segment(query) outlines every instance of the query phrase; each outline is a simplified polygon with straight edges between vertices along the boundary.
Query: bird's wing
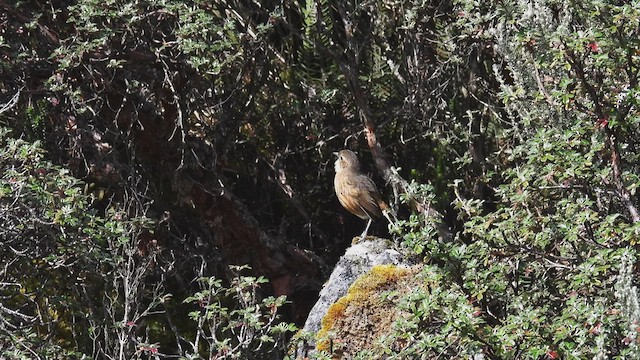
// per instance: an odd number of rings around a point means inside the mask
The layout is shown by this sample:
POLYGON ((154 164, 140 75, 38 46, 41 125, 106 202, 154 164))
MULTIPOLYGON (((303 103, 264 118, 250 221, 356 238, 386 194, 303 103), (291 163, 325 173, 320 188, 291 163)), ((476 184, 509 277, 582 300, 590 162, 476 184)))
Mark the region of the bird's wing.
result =
POLYGON ((367 175, 358 175, 355 180, 353 186, 355 194, 354 194, 358 199, 358 203, 361 209, 367 214, 369 218, 374 218, 382 215, 379 205, 380 200, 381 197, 373 181, 367 175))
POLYGON ((343 207, 355 215, 365 219, 378 217, 382 215, 379 204, 382 203, 380 196, 374 183, 368 176, 362 174, 346 173, 341 173, 336 175, 335 182, 335 187, 338 198, 343 207))

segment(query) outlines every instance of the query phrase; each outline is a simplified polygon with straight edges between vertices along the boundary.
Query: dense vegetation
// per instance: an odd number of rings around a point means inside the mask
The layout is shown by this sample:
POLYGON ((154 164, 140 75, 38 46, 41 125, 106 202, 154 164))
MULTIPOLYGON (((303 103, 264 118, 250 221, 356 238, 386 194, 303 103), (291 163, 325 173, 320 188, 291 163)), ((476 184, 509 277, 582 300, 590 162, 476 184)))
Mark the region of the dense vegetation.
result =
POLYGON ((563 1, 380 0, 367 2, 318 0, 276 2, 181 0, 0 0, 0 350, 5 358, 284 358, 295 324, 301 324, 332 264, 364 224, 341 208, 332 193, 332 152, 346 147, 357 150, 401 218, 388 234, 381 224, 373 232, 393 238, 407 254, 423 264, 423 286, 403 297, 401 304, 408 314, 382 342, 387 358, 467 358, 479 354, 491 359, 581 359, 638 358, 639 350, 638 260, 640 161, 640 2, 607 0, 563 1))

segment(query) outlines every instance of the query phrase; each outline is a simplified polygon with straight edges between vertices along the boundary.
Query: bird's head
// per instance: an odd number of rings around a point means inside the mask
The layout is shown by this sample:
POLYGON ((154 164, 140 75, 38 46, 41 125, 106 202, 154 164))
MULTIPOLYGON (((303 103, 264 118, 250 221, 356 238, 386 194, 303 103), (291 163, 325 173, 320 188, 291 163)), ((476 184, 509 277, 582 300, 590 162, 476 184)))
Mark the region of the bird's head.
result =
POLYGON ((349 150, 342 150, 333 154, 337 156, 335 163, 335 169, 336 173, 346 170, 355 171, 359 171, 359 163, 358 159, 356 155, 353 151, 349 150))

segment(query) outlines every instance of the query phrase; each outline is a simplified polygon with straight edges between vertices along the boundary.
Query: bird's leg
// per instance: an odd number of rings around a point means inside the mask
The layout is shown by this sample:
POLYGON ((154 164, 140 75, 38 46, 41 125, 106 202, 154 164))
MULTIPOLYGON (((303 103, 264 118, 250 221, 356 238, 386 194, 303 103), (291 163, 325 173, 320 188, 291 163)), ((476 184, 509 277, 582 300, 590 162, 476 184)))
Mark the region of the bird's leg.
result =
POLYGON ((396 228, 398 220, 396 216, 392 211, 388 210, 383 210, 382 212, 383 216, 388 220, 389 226, 390 231, 394 231, 396 228))
POLYGON ((367 234, 369 228, 372 222, 372 220, 373 219, 369 218, 367 225, 365 229, 361 235, 361 241, 364 240, 367 234))

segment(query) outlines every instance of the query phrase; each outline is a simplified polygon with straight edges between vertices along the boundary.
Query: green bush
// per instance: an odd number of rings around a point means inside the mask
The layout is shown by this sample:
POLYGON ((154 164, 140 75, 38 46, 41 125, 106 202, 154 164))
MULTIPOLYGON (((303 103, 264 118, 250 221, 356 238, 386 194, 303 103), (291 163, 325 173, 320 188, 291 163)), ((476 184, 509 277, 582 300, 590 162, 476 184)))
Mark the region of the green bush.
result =
MULTIPOLYGON (((246 354, 257 347, 281 346, 269 308, 282 305, 256 298, 243 307, 242 300, 260 278, 235 277, 234 289, 213 278, 203 258, 176 271, 175 267, 201 255, 192 245, 213 237, 209 205, 231 194, 258 237, 296 242, 330 259, 343 249, 337 245, 348 229, 332 198, 329 150, 347 146, 366 126, 397 161, 398 172, 413 180, 404 197, 409 206, 440 211, 444 225, 419 213, 408 215, 394 231, 410 256, 423 260, 425 288, 406 298, 400 305, 412 314, 398 323, 389 338, 387 357, 469 357, 483 352, 489 358, 637 358, 637 280, 640 167, 638 3, 607 0, 569 1, 389 1, 225 2, 153 0, 143 2, 54 0, 50 2, 20 1, 10 7, 0 43, 0 90, 20 100, 2 110, 0 121, 12 126, 18 137, 41 139, 58 165, 46 161, 39 145, 3 136, 0 192, 2 277, 2 343, 16 344, 9 356, 161 356, 164 352, 195 357, 232 348, 246 354), (70 174, 100 178, 99 163, 116 169, 102 179, 119 192, 105 202, 83 191, 83 184, 70 174), (199 297, 216 299, 193 314, 200 340, 193 347, 194 322, 176 305, 199 297), (172 273, 206 279, 196 295, 172 273), (250 336, 232 337, 234 325, 250 336), (158 243, 160 230, 171 243, 158 243), (454 235, 442 239, 443 226, 454 235)), ((215 243, 208 248, 207 259, 219 259, 215 243)))
MULTIPOLYGON (((172 267, 171 260, 153 240, 147 241, 153 225, 143 214, 131 218, 125 211, 109 208, 103 218, 90 205, 96 196, 84 193, 84 185, 65 170, 43 159, 45 154, 38 144, 11 138, 4 128, 0 133, 0 219, 0 256, 3 266, 0 270, 0 295, 3 300, 0 306, 0 348, 7 359, 38 357, 66 359, 88 357, 139 358, 160 353, 162 340, 166 338, 165 321, 157 317, 176 307, 173 297, 165 290, 169 278, 159 267, 172 267)), ((267 355, 282 354, 286 335, 296 329, 293 325, 281 322, 278 309, 285 303, 285 297, 261 297, 259 292, 266 279, 239 275, 246 267, 233 268, 238 275, 229 286, 223 286, 221 280, 210 277, 201 279, 202 291, 186 299, 185 303, 196 303, 202 309, 188 315, 194 322, 187 326, 187 314, 179 311, 171 312, 170 324, 181 326, 173 330, 186 341, 187 334, 195 334, 192 347, 178 354, 191 358, 199 358, 203 353, 230 358, 262 358, 267 355)))
POLYGON ((229 359, 276 359, 284 354, 286 335, 297 330, 294 325, 280 322, 278 312, 280 307, 284 305, 286 300, 285 296, 260 298, 257 291, 261 285, 268 281, 263 277, 241 276, 241 272, 249 268, 245 266, 234 266, 230 269, 236 274, 228 287, 223 286, 220 279, 210 277, 198 279, 204 289, 185 299, 186 303, 196 304, 200 309, 189 314, 190 318, 197 323, 197 331, 193 343, 194 353, 186 358, 197 358, 200 351, 200 347, 204 347, 210 358, 229 359))
MULTIPOLYGON (((635 35, 640 7, 603 1, 571 2, 457 2, 457 17, 444 32, 459 39, 454 43, 464 47, 469 39, 489 47, 495 54, 485 65, 491 66, 501 107, 485 98, 485 111, 476 112, 487 119, 486 135, 492 135, 481 178, 492 191, 490 198, 474 198, 468 178, 450 179, 454 209, 463 227, 453 241, 437 240, 435 226, 419 215, 413 215, 398 232, 407 249, 422 256, 428 264, 423 275, 429 290, 420 290, 405 299, 404 307, 413 315, 397 323, 389 344, 405 339, 406 348, 390 350, 389 358, 432 357, 465 358, 482 353, 490 358, 605 359, 637 358, 637 277, 632 271, 637 265, 637 247, 640 225, 638 214, 638 147, 640 118, 637 65, 640 61, 640 43, 635 35)), ((464 174, 465 161, 454 161, 458 174, 464 174)), ((428 194, 433 187, 417 187, 410 192, 428 194)), ((465 51, 454 47, 454 53, 465 51)))

